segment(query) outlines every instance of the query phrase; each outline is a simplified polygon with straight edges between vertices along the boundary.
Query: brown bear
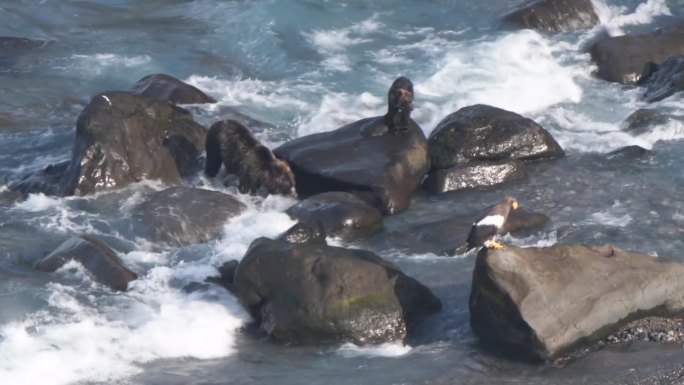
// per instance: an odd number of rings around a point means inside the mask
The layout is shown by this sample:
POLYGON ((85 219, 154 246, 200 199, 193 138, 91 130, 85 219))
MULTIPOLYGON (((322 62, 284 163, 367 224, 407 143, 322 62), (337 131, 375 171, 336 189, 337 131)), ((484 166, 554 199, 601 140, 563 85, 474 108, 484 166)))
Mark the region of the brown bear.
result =
POLYGON ((255 138, 244 125, 234 120, 223 120, 212 125, 207 135, 205 143, 206 153, 206 160, 205 175, 209 177, 215 177, 223 164, 227 173, 238 175, 239 181, 238 189, 242 193, 256 194, 260 193, 288 195, 296 196, 295 183, 295 178, 287 162, 275 157, 272 152, 255 138))

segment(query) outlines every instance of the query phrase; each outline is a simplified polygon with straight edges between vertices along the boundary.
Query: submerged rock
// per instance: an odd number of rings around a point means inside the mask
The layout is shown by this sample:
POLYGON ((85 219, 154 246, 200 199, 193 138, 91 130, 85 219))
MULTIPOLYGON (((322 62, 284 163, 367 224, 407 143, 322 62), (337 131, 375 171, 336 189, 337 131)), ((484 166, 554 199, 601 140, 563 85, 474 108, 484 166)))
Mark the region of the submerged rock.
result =
POLYGON ((647 79, 643 79, 647 89, 642 97, 648 102, 654 102, 659 101, 683 90, 684 90, 684 55, 678 55, 669 58, 659 65, 655 65, 653 72, 647 79))
POLYGON ((521 116, 515 113, 487 105, 473 105, 459 110, 444 118, 430 135, 428 141, 433 170, 445 169, 475 161, 507 161, 515 159, 528 160, 559 157, 564 154, 560 146, 550 134, 542 127, 530 119, 521 116))
POLYGON ((126 291, 129 282, 137 279, 137 275, 124 266, 122 261, 111 248, 102 242, 90 236, 84 235, 80 235, 69 239, 48 255, 34 264, 35 269, 47 272, 53 272, 72 260, 79 262, 90 274, 96 282, 106 285, 115 290, 122 291, 126 291))
POLYGON ((439 311, 441 303, 425 286, 401 272, 397 267, 368 251, 327 246, 313 243, 297 244, 260 238, 253 242, 236 270, 234 283, 242 304, 268 335, 277 341, 288 343, 311 344, 349 342, 364 344, 403 340, 411 333, 412 326, 429 314, 439 311))
POLYGON ((215 99, 207 95, 197 88, 169 75, 163 74, 155 74, 142 77, 133 87, 131 93, 137 95, 142 95, 176 104, 191 104, 216 103, 215 99))
POLYGON ((550 360, 605 337, 629 322, 649 316, 675 317, 684 311, 684 265, 644 254, 625 251, 610 245, 597 246, 575 245, 557 245, 549 248, 522 248, 507 246, 502 250, 484 249, 478 254, 474 271, 470 300, 471 328, 482 340, 518 357, 529 357, 544 360, 550 360))
POLYGON ((542 31, 555 32, 566 32, 593 27, 599 23, 598 17, 595 11, 591 0, 541 0, 519 9, 504 17, 504 21, 517 25, 524 28, 529 28, 542 31))
POLYGON ((183 186, 178 186, 163 190, 146 197, 144 201, 132 209, 133 228, 137 236, 145 237, 154 242, 160 242, 175 246, 182 246, 210 241, 218 238, 222 235, 224 226, 228 219, 237 215, 246 209, 245 205, 232 196, 219 192, 183 186))
POLYGON ((639 158, 649 153, 649 150, 639 146, 635 145, 631 145, 620 148, 607 154, 607 160, 626 160, 639 158))
POLYGON ((684 45, 680 43, 684 38, 684 21, 656 32, 640 35, 629 35, 605 38, 595 43, 591 50, 592 58, 598 67, 598 77, 608 81, 630 84, 640 81, 645 65, 650 62, 657 64, 663 63, 668 58, 675 55, 684 55, 684 45))
POLYGON ((381 227, 383 215, 379 210, 352 194, 344 192, 328 192, 312 196, 299 202, 286 210, 287 214, 300 221, 317 221, 321 223, 328 235, 335 236, 352 237, 377 230, 381 227))
MULTIPOLYGON (((368 241, 373 250, 380 251, 391 249, 396 249, 411 254, 418 254, 433 253, 438 255, 449 256, 464 253, 466 241, 473 224, 484 218, 493 206, 489 206, 471 213, 438 220, 429 217, 425 220, 419 222, 408 212, 397 217, 385 218, 383 232, 373 235, 368 241)), ((529 211, 523 206, 510 213, 499 233, 504 234, 526 235, 531 230, 540 229, 548 223, 549 217, 541 213, 529 211)))
POLYGON ((0 36, 0 73, 7 71, 11 71, 14 68, 18 68, 21 66, 17 63, 22 61, 22 58, 28 60, 31 53, 44 47, 48 44, 48 42, 20 37, 8 36, 0 36))
POLYGON ((430 192, 437 193, 441 193, 479 187, 489 187, 508 182, 524 178, 526 175, 526 170, 522 161, 516 160, 501 162, 475 162, 463 165, 456 166, 446 169, 442 169, 431 172, 423 184, 430 192))
POLYGON ((60 182, 69 164, 68 160, 57 164, 49 165, 42 170, 26 175, 19 181, 10 185, 8 189, 15 194, 17 199, 26 199, 29 194, 40 193, 48 195, 59 195, 61 192, 60 182))
POLYGON ((181 183, 181 177, 201 169, 200 155, 204 149, 205 129, 193 121, 190 113, 167 102, 121 92, 108 92, 94 97, 78 118, 75 142, 70 163, 62 180, 62 194, 67 195, 85 195, 109 189, 121 188, 144 179, 155 179, 170 185, 181 183))
POLYGON ((623 126, 624 126, 623 131, 630 133, 632 135, 640 135, 651 131, 654 127, 668 123, 671 118, 667 115, 655 109, 641 108, 628 116, 625 120, 623 126))

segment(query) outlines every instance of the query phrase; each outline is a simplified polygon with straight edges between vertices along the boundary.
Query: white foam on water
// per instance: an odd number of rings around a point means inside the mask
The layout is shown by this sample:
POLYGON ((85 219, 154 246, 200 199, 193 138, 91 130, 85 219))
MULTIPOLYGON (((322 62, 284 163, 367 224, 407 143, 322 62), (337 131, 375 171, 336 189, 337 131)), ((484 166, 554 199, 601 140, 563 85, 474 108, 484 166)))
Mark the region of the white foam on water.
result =
POLYGON ((321 30, 314 30, 310 32, 302 32, 305 38, 324 58, 322 64, 326 70, 337 72, 348 72, 352 70, 352 64, 346 53, 348 48, 373 41, 365 36, 380 29, 382 25, 377 19, 377 15, 358 23, 341 29, 321 30))
POLYGON ((241 260, 251 242, 260 237, 275 238, 294 225, 296 221, 291 219, 287 214, 271 210, 267 211, 258 211, 254 209, 250 209, 238 216, 230 219, 224 227, 223 237, 218 241, 215 248, 216 254, 211 257, 211 264, 217 266, 229 260, 241 260))
POLYGON ((84 72, 94 74, 100 74, 112 68, 130 68, 143 66, 151 62, 152 58, 148 55, 141 55, 133 56, 119 55, 111 53, 99 53, 87 55, 77 54, 72 55, 72 58, 76 60, 80 68, 84 72))
POLYGON ((562 66, 554 56, 558 48, 540 34, 529 29, 505 35, 494 40, 480 41, 469 47, 461 43, 456 43, 441 60, 438 69, 424 80, 417 81, 415 86, 419 107, 415 112, 416 117, 429 132, 445 116, 465 106, 481 103, 490 105, 522 114, 543 109, 562 102, 580 103, 583 94, 582 90, 576 82, 574 77, 585 76, 586 71, 576 66, 562 66), (428 100, 420 103, 421 96, 428 100))
POLYGON ((625 33, 622 27, 633 25, 640 25, 652 23, 654 18, 660 16, 668 16, 672 14, 666 0, 648 0, 639 4, 631 14, 626 6, 610 6, 602 0, 592 0, 601 25, 612 36, 624 35, 625 33))
POLYGON ((360 346, 350 343, 343 344, 337 351, 337 354, 347 358, 362 357, 400 357, 410 353, 413 349, 410 345, 405 345, 399 342, 392 342, 390 343, 385 343, 377 345, 370 345, 360 346))
POLYGON ((29 194, 26 200, 17 203, 14 207, 20 210, 31 212, 38 212, 45 211, 49 209, 60 208, 65 207, 64 198, 59 198, 48 196, 42 193, 38 193, 36 194, 29 194))
POLYGON ((302 136, 314 133, 330 131, 363 118, 377 116, 384 114, 387 108, 386 98, 374 95, 368 92, 364 92, 360 94, 334 93, 324 95, 321 99, 319 106, 313 106, 312 112, 301 121, 298 130, 298 136, 302 136))
POLYGON ((592 214, 582 223, 587 224, 596 224, 614 227, 627 227, 632 221, 633 217, 629 214, 630 210, 617 200, 611 207, 592 214))
POLYGON ((58 385, 92 381, 108 383, 140 372, 139 364, 162 358, 191 357, 201 359, 224 357, 234 352, 235 332, 249 318, 233 298, 223 289, 208 293, 185 294, 169 284, 177 276, 173 268, 157 267, 141 278, 131 283, 129 292, 105 297, 81 293, 77 289, 53 283, 48 285, 48 309, 28 315, 25 319, 0 326, 0 383, 18 385, 44 383, 48 378, 50 384, 58 385))
POLYGON ((513 237, 510 233, 499 237, 501 241, 505 244, 509 244, 520 247, 549 247, 557 244, 558 240, 556 231, 552 231, 547 233, 540 233, 527 237, 521 238, 513 237))
POLYGON ((623 130, 624 119, 608 121, 602 121, 593 116, 589 116, 581 112, 564 109, 554 109, 545 111, 544 116, 534 120, 548 128, 547 122, 560 128, 551 130, 554 137, 565 150, 584 152, 606 153, 627 146, 636 145, 650 150, 657 142, 684 139, 684 123, 676 120, 671 120, 665 124, 659 125, 646 132, 636 136, 623 130))

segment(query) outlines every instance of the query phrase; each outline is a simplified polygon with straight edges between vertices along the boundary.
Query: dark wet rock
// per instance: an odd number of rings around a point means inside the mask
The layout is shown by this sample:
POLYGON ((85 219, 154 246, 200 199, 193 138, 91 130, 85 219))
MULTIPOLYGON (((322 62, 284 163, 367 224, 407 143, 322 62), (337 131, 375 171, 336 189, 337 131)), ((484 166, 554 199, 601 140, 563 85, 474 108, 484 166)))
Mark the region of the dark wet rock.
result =
POLYGON ((636 111, 627 117, 624 123, 623 131, 627 132, 633 135, 640 135, 651 131, 654 127, 668 123, 670 121, 670 117, 656 109, 643 108, 636 111))
POLYGON ((433 170, 445 169, 475 161, 505 161, 514 159, 527 160, 558 157, 564 154, 560 146, 546 130, 532 120, 521 116, 515 113, 487 105, 473 105, 459 110, 444 118, 430 135, 428 141, 433 170))
POLYGON ((185 110, 163 101, 121 92, 108 92, 94 97, 78 118, 75 142, 70 163, 62 181, 62 191, 64 195, 85 195, 100 191, 123 187, 143 179, 158 180, 168 185, 179 184, 182 177, 201 169, 202 165, 199 157, 204 148, 205 129, 193 121, 192 116, 185 110))
POLYGON ((313 220, 311 221, 300 221, 278 237, 279 240, 294 244, 301 243, 309 243, 309 242, 322 244, 326 244, 326 232, 323 225, 318 221, 313 220))
POLYGON ((423 184, 431 193, 441 193, 471 188, 484 187, 489 187, 524 178, 526 175, 526 170, 523 162, 519 160, 510 160, 512 161, 494 162, 474 162, 445 169, 441 169, 431 172, 423 184))
MULTIPOLYGON (((464 247, 470 231, 473 224, 484 218, 493 206, 465 215, 459 215, 446 219, 425 221, 417 223, 414 218, 408 219, 403 215, 411 216, 410 212, 394 217, 384 218, 384 232, 373 236, 370 240, 374 250, 398 249, 412 254, 432 253, 440 255, 451 256, 464 252, 464 247)), ((541 213, 528 211, 523 207, 516 210, 511 211, 499 234, 506 234, 511 233, 517 235, 523 235, 529 232, 543 227, 549 220, 548 216, 541 213)))
POLYGON ((558 245, 547 248, 522 248, 507 246, 502 250, 482 249, 477 257, 470 298, 471 328, 483 341, 516 356, 550 360, 604 338, 629 322, 650 316, 677 317, 684 309, 684 282, 681 278, 684 273, 684 265, 644 254, 625 251, 613 246, 558 245))
POLYGON ((56 164, 49 165, 42 170, 27 175, 19 181, 11 184, 8 188, 11 192, 15 193, 17 199, 26 199, 29 194, 38 193, 43 193, 47 195, 59 195, 61 191, 60 188, 60 181, 70 162, 66 161, 56 164))
MULTIPOLYGON (((652 74, 645 79, 644 83, 647 88, 643 96, 646 101, 651 102, 659 101, 683 90, 684 90, 684 56, 678 55, 669 58, 659 65, 655 65, 656 67, 652 74)), ((642 80, 645 76, 642 73, 642 80)))
POLYGON ((636 145, 632 145, 630 146, 626 146, 611 152, 607 154, 607 160, 623 160, 634 159, 639 158, 649 153, 649 150, 636 145))
POLYGON ((154 242, 164 243, 174 246, 181 246, 206 242, 219 238, 223 232, 223 227, 228 219, 237 215, 244 211, 246 206, 235 198, 229 195, 218 192, 184 186, 178 186, 163 190, 146 197, 144 201, 133 208, 131 212, 133 227, 136 236, 145 237, 154 242))
POLYGON ((344 192, 328 192, 312 196, 287 209, 286 213, 299 221, 317 221, 322 224, 327 234, 333 236, 353 237, 368 234, 381 228, 383 215, 378 209, 352 194, 344 192))
POLYGON ((21 60, 22 57, 42 48, 48 44, 48 42, 19 37, 7 36, 0 36, 0 73, 7 71, 18 65, 17 62, 21 60))
POLYGON ((528 211, 519 207, 519 209, 511 211, 499 232, 500 235, 511 233, 520 233, 529 230, 541 228, 549 222, 549 217, 543 213, 528 211))
POLYGON ((636 35, 629 35, 605 38, 595 43, 591 50, 592 57, 598 66, 598 77, 608 81, 630 84, 640 81, 644 68, 649 62, 660 64, 670 57, 676 55, 684 55, 684 45, 680 43, 684 38, 684 21, 666 28, 649 34, 636 35))
POLYGON ((128 283, 138 278, 137 275, 124 266, 123 262, 112 249, 102 242, 90 236, 84 235, 80 235, 69 239, 48 255, 34 264, 34 267, 38 270, 48 272, 53 272, 72 260, 79 262, 89 273, 96 282, 106 285, 115 290, 122 291, 126 291, 128 283))
POLYGON ((309 344, 352 342, 358 344, 378 343, 402 340, 410 335, 412 327, 423 318, 440 310, 442 304, 426 287, 400 271, 397 267, 368 251, 355 249, 346 249, 310 243, 296 244, 260 238, 253 242, 235 273, 235 285, 241 302, 266 333, 278 342, 309 344))
POLYGON ((153 74, 142 78, 135 84, 131 92, 136 95, 141 95, 170 102, 176 104, 189 104, 216 103, 215 99, 207 95, 197 88, 171 76, 164 74, 153 74))
POLYGON ((376 126, 382 122, 383 117, 374 117, 355 122, 333 131, 314 134, 292 140, 275 149, 275 155, 287 161, 295 175, 298 195, 305 197, 329 191, 364 192, 371 192, 377 207, 387 214, 394 214, 404 210, 409 206, 411 192, 415 190, 430 167, 427 142, 421 129, 410 117, 408 121, 409 126, 402 132, 367 136, 362 136, 360 132, 365 127, 376 126))
POLYGON ((208 277, 205 281, 216 284, 225 288, 232 293, 236 294, 234 283, 234 278, 235 272, 239 264, 238 260, 231 260, 224 263, 217 268, 219 275, 214 277, 208 277))
POLYGON ((535 2, 517 10, 504 17, 504 21, 514 24, 523 28, 528 28, 542 31, 555 32, 565 32, 578 30, 592 27, 598 24, 599 20, 594 8, 591 0, 544 0, 535 2))

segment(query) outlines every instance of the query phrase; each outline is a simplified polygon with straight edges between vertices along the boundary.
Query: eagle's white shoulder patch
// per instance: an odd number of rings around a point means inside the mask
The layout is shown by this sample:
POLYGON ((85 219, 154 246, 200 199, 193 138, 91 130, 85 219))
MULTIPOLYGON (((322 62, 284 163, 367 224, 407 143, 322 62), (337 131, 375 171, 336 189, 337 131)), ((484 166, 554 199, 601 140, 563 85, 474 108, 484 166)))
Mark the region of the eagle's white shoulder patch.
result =
POLYGON ((498 228, 500 228, 503 226, 505 219, 502 215, 489 215, 484 218, 478 222, 477 222, 476 226, 494 226, 498 228))

